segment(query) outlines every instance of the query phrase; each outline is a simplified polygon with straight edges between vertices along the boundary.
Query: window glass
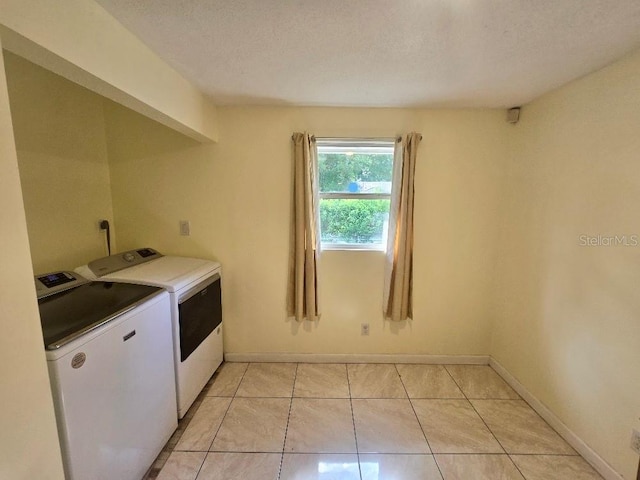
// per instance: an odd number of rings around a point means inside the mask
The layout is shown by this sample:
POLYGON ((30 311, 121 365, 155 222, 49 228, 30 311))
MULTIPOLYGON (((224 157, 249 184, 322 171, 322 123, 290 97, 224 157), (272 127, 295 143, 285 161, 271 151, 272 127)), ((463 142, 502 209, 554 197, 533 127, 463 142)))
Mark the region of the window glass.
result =
POLYGON ((322 248, 335 249, 347 249, 358 248, 383 250, 386 246, 392 177, 394 141, 373 140, 331 140, 317 139, 320 200, 319 209, 322 248))
POLYGON ((388 226, 389 200, 377 199, 372 200, 364 199, 320 199, 321 243, 334 244, 353 244, 357 245, 370 244, 383 245, 386 241, 386 235, 388 226))
POLYGON ((318 148, 319 183, 320 192, 378 193, 390 194, 391 190, 393 155, 393 150, 385 152, 362 152, 363 147, 345 152, 339 152, 318 148))

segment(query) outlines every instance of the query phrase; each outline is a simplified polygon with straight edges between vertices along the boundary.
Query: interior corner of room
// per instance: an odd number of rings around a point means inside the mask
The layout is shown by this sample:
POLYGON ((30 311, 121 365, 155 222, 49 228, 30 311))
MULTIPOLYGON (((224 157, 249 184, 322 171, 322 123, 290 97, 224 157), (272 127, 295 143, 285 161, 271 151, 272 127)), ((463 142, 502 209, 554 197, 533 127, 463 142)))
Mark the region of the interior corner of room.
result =
MULTIPOLYGON (((0 441, 0 477, 22 474, 27 464, 38 478, 63 479, 62 467, 33 283, 33 274, 76 267, 107 254, 101 219, 110 221, 114 252, 149 246, 170 254, 218 260, 225 268, 225 355, 323 355, 483 357, 524 389, 595 455, 592 460, 611 478, 635 478, 639 457, 628 448, 631 429, 639 429, 640 302, 637 287, 640 283, 640 160, 640 87, 640 50, 635 50, 606 67, 561 86, 523 105, 517 124, 507 124, 505 108, 386 108, 278 106, 215 106, 191 84, 168 73, 157 84, 148 80, 165 67, 131 34, 114 26, 122 47, 150 70, 146 79, 79 49, 72 49, 52 26, 48 37, 32 14, 17 19, 0 14, 0 178, 3 275, 0 294, 3 326, 0 372, 4 403, 0 441), (416 168, 413 320, 392 325, 381 318, 384 256, 381 252, 326 251, 321 255, 323 310, 320 322, 298 324, 285 318, 291 187, 291 132, 302 129, 326 135, 373 136, 418 130, 424 136, 416 168), (182 92, 174 105, 166 97, 169 88, 182 92), (180 221, 189 221, 190 235, 180 235, 180 221), (361 323, 370 323, 370 335, 361 336, 361 323)), ((82 16, 66 18, 67 28, 82 16)))

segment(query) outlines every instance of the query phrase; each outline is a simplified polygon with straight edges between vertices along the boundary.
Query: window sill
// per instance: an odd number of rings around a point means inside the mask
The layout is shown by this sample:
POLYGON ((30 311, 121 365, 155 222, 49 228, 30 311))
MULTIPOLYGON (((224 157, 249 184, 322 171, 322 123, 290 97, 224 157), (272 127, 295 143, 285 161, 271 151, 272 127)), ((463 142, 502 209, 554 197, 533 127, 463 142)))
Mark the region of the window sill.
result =
POLYGON ((361 244, 321 244, 321 251, 358 251, 377 252, 386 253, 386 246, 378 244, 371 245, 361 244))

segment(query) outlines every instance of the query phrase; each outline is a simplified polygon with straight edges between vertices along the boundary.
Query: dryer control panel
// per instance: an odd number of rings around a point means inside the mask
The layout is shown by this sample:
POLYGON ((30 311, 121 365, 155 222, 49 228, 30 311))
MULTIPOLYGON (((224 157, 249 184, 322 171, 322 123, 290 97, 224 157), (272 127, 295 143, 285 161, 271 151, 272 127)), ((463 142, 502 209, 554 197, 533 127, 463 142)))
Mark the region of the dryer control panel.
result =
POLYGON ((144 263, 162 257, 160 253, 151 248, 141 248, 101 258, 93 261, 88 264, 88 268, 98 277, 100 277, 136 265, 144 263))

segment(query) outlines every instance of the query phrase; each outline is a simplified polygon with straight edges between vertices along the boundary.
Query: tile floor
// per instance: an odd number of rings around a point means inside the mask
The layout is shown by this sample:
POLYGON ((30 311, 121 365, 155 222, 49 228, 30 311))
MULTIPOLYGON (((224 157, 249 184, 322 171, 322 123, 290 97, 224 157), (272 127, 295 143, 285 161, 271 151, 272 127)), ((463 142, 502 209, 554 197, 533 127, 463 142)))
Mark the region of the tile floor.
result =
POLYGON ((364 364, 223 363, 185 417, 146 477, 150 480, 478 480, 589 480, 602 478, 488 366, 466 365, 364 364))

